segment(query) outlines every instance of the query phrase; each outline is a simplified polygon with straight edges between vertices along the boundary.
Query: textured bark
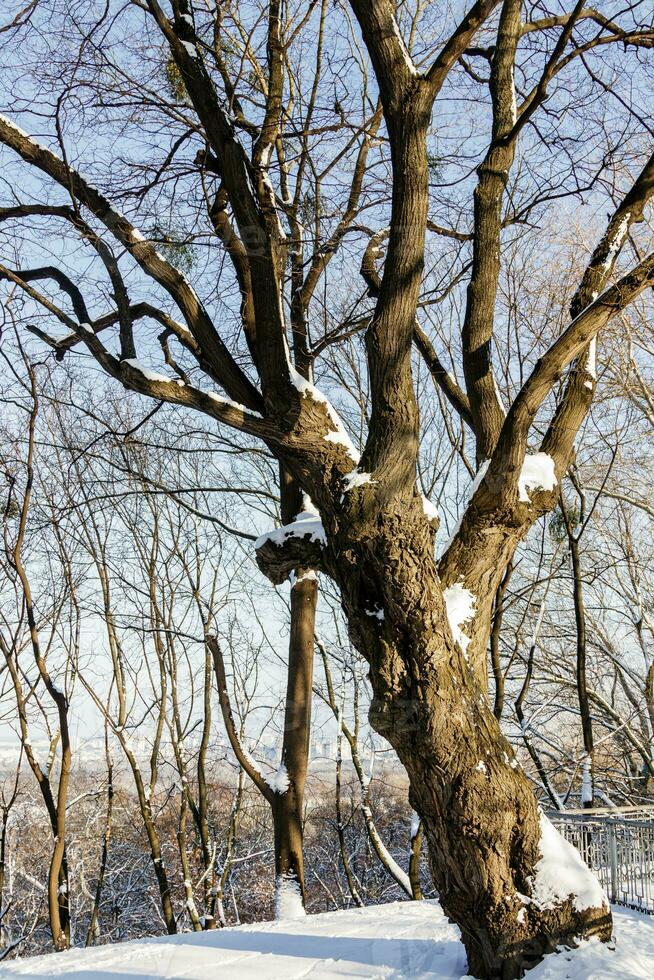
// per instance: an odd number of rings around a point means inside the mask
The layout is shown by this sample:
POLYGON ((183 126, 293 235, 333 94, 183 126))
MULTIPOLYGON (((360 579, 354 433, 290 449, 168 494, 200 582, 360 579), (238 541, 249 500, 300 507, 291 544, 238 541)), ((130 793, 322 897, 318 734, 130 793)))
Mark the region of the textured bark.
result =
POLYGON ((257 550, 257 561, 259 565, 273 584, 280 585, 286 581, 295 571, 299 567, 309 567, 314 569, 323 567, 322 549, 321 545, 305 536, 289 538, 281 549, 275 542, 268 540, 257 550))
POLYGON ((491 64, 490 88, 493 111, 492 139, 487 153, 478 170, 478 183, 474 193, 474 226, 472 268, 462 332, 462 349, 465 380, 476 438, 478 464, 490 457, 495 446, 505 415, 499 396, 491 359, 495 304, 500 272, 500 254, 503 200, 515 154, 516 140, 509 136, 516 121, 514 74, 515 53, 520 33, 521 0, 505 0, 500 18, 496 45, 491 64))
MULTIPOLYGON (((549 910, 527 904, 519 922, 517 915, 523 905, 516 893, 531 895, 531 876, 540 857, 539 811, 527 778, 516 765, 512 748, 502 734, 486 694, 485 678, 451 637, 433 551, 433 533, 417 496, 379 505, 374 485, 367 484, 346 494, 338 531, 328 537, 326 560, 330 573, 340 586, 352 640, 369 663, 373 697, 369 718, 374 728, 392 744, 410 776, 410 802, 423 821, 433 880, 445 911, 460 925, 468 954, 470 972, 477 977, 517 977, 546 952, 581 935, 610 936, 611 918, 607 908, 576 912, 571 899, 549 910)), ((475 618, 476 635, 490 637, 492 591, 475 618)), ((513 548, 520 535, 510 535, 513 548)))

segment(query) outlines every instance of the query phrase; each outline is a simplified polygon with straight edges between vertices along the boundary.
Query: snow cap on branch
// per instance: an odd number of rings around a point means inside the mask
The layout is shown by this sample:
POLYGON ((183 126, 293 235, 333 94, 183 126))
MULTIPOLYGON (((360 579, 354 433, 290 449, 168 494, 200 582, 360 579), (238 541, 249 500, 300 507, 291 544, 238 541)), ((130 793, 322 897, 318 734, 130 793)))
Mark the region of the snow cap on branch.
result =
POLYGON ((557 483, 554 460, 548 454, 541 452, 533 454, 527 454, 524 461, 518 481, 519 500, 526 503, 530 503, 530 491, 542 490, 551 491, 556 487, 557 483))

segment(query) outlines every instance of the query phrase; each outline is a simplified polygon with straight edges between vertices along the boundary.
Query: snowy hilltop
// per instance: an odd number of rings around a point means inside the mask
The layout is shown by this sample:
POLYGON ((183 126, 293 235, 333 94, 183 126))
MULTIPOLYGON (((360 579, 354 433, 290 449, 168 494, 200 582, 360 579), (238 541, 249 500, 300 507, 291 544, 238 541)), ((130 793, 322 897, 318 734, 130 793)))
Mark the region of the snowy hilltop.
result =
MULTIPOLYGON (((313 915, 302 920, 267 922, 203 933, 192 933, 24 959, 0 966, 0 978, 31 980, 56 977, 78 980, 207 980, 217 977, 242 980, 326 980, 349 977, 402 980, 463 980, 466 976, 466 957, 457 927, 449 923, 436 901, 398 903, 313 915)), ((615 943, 603 945, 596 941, 583 942, 578 949, 549 956, 528 975, 531 980, 649 980, 654 974, 654 918, 616 906, 614 910, 615 943)))

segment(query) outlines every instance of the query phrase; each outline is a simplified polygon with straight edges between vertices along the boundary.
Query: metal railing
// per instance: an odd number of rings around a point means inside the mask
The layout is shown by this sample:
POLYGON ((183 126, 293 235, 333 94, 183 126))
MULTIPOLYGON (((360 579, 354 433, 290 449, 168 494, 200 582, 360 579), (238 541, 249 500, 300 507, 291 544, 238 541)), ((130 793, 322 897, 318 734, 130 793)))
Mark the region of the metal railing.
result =
POLYGON ((638 820, 631 815, 608 816, 595 812, 551 812, 547 815, 563 836, 578 849, 586 862, 597 875, 611 902, 627 906, 654 915, 654 812, 650 810, 638 813, 638 820))

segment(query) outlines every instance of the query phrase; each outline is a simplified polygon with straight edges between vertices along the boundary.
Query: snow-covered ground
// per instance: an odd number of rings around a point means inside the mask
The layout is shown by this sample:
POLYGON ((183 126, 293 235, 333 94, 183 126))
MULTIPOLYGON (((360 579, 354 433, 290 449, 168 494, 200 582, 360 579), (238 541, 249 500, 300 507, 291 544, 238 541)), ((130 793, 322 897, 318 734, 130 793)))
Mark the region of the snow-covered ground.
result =
MULTIPOLYGON (((448 923, 437 902, 401 903, 316 915, 300 920, 260 923, 208 933, 194 933, 19 960, 0 965, 1 978, 68 978, 72 980, 214 980, 219 977, 228 980, 329 980, 333 978, 356 977, 380 980, 459 980, 466 975, 466 958, 455 927, 448 923)), ((614 914, 616 941, 614 948, 590 941, 575 949, 550 956, 528 975, 531 980, 650 980, 654 975, 654 920, 646 915, 615 907, 614 914)))

